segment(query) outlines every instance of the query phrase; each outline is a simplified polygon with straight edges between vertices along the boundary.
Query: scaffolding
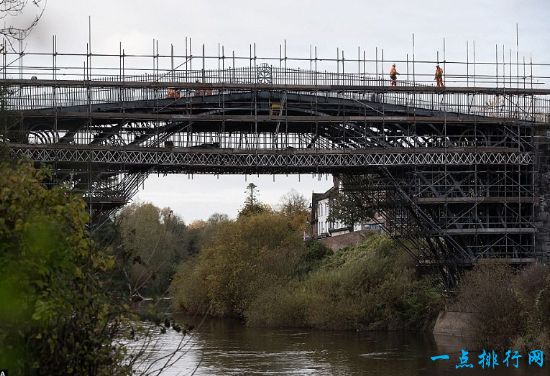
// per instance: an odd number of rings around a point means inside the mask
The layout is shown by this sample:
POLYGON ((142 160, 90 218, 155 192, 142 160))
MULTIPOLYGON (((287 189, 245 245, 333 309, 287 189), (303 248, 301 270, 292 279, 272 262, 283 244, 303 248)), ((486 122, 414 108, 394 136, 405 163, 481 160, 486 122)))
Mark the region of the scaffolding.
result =
POLYGON ((51 53, 11 53, 4 47, 1 86, 9 118, 3 123, 2 140, 7 142, 13 157, 25 157, 54 166, 54 184, 62 184, 84 194, 93 217, 104 218, 132 198, 149 173, 304 173, 341 175, 344 189, 355 194, 369 207, 384 215, 387 231, 394 237, 404 239, 420 263, 471 264, 481 258, 506 258, 513 262, 525 262, 550 255, 548 172, 550 111, 550 65, 523 61, 496 57, 496 62, 430 60, 390 60, 378 55, 368 59, 365 51, 359 48, 356 57, 349 59, 339 49, 333 58, 321 58, 313 47, 308 58, 286 56, 286 45, 279 48, 279 56, 258 57, 252 44, 247 55, 226 54, 222 45, 216 55, 195 54, 186 38, 184 54, 161 55, 155 42, 152 55, 127 54, 121 46, 118 54, 74 54, 57 52, 55 37, 51 53), (405 67, 396 86, 391 86, 385 70, 393 63, 405 67), (445 87, 434 86, 433 71, 436 64, 443 66, 445 87))

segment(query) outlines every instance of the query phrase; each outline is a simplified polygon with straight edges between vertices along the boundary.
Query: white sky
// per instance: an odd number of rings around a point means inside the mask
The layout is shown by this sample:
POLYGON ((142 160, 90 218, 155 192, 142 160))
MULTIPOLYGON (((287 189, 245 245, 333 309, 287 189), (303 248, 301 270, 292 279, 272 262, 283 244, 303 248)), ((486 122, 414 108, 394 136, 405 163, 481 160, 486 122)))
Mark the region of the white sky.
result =
MULTIPOLYGON (((92 52, 117 53, 121 41, 127 53, 151 53, 153 37, 159 41, 160 53, 169 54, 170 43, 174 44, 177 53, 183 54, 185 37, 192 37, 197 52, 200 44, 205 43, 209 52, 215 55, 218 43, 224 44, 227 52, 233 50, 243 55, 248 54, 248 43, 257 43, 257 55, 267 54, 278 56, 279 46, 286 38, 289 55, 308 57, 310 45, 316 45, 321 56, 335 57, 337 47, 346 51, 346 56, 357 56, 357 47, 361 46, 372 59, 375 47, 383 48, 387 61, 405 59, 407 53, 412 54, 412 34, 415 34, 416 58, 435 60, 437 50, 441 55, 445 38, 447 60, 465 60, 467 41, 476 41, 478 60, 494 61, 496 44, 513 49, 515 59, 516 23, 519 23, 519 55, 532 56, 535 62, 550 62, 550 0, 399 0, 389 1, 367 0, 282 0, 274 1, 252 0, 109 0, 49 0, 43 18, 27 42, 27 51, 51 51, 51 34, 57 34, 58 51, 85 52, 88 38, 88 15, 92 18, 92 52)), ((277 176, 274 183, 271 176, 257 177, 231 176, 196 176, 191 180, 182 175, 150 177, 135 199, 150 201, 159 206, 169 206, 188 222, 197 219, 205 219, 215 211, 235 216, 244 199, 246 185, 252 181, 259 187, 261 200, 274 205, 283 195, 293 188, 310 198, 312 190, 323 191, 330 187, 332 181, 302 175, 300 184, 297 176, 277 176)))

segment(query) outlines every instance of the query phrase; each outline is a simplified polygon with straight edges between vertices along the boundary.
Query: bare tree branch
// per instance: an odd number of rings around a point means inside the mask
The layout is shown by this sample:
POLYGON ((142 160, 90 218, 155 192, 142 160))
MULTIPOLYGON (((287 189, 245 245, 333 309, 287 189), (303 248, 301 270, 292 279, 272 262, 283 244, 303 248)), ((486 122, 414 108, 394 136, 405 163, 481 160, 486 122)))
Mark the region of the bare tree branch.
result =
POLYGON ((3 20, 3 25, 0 26, 0 35, 3 36, 10 49, 15 51, 14 43, 26 39, 34 27, 35 27, 41 18, 46 8, 47 0, 0 0, 0 20, 3 20), (14 18, 20 16, 24 13, 31 11, 31 8, 37 12, 32 21, 24 25, 14 25, 14 18))

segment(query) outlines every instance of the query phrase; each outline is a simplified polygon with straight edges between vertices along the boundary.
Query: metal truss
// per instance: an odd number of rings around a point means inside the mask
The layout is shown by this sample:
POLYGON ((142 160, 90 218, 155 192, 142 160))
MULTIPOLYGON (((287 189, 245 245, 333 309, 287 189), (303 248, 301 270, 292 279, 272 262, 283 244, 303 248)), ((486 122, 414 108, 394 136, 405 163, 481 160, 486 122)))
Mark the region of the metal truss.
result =
POLYGON ((153 150, 149 149, 135 150, 114 149, 107 147, 87 147, 57 145, 53 146, 37 145, 18 145, 10 144, 12 156, 18 158, 25 157, 37 162, 48 163, 56 162, 105 164, 114 170, 124 171, 133 166, 150 168, 154 170, 171 171, 203 171, 222 172, 226 169, 230 172, 264 172, 269 169, 290 173, 308 171, 306 172, 349 170, 377 166, 467 165, 475 164, 492 165, 514 164, 519 165, 530 165, 533 161, 533 154, 517 152, 485 152, 481 149, 475 152, 455 151, 450 150, 437 152, 424 151, 420 152, 402 150, 398 152, 391 149, 378 151, 369 149, 319 151, 299 150, 268 151, 262 150, 255 151, 247 150, 212 150, 190 149, 178 151, 153 150))

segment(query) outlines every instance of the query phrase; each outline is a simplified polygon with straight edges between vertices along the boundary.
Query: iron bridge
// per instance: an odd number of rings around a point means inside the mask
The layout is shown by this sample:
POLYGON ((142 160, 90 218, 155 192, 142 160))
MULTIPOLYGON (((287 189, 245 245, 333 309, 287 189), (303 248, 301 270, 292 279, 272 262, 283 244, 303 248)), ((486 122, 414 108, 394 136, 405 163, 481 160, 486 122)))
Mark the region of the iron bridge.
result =
POLYGON ((329 173, 341 177, 342 189, 357 196, 369 210, 374 210, 384 218, 386 231, 404 243, 421 264, 448 262, 470 264, 482 258, 505 258, 514 263, 550 256, 548 144, 549 90, 529 87, 455 86, 440 88, 403 80, 394 88, 383 78, 362 73, 327 72, 257 64, 239 68, 169 70, 167 74, 129 75, 120 70, 117 75, 95 76, 87 70, 82 78, 64 77, 56 69, 50 77, 35 76, 30 72, 10 74, 5 63, 2 84, 7 112, 1 132, 13 158, 25 158, 52 166, 55 184, 61 184, 83 194, 96 221, 100 221, 130 200, 149 173, 277 174, 282 173, 329 173))

